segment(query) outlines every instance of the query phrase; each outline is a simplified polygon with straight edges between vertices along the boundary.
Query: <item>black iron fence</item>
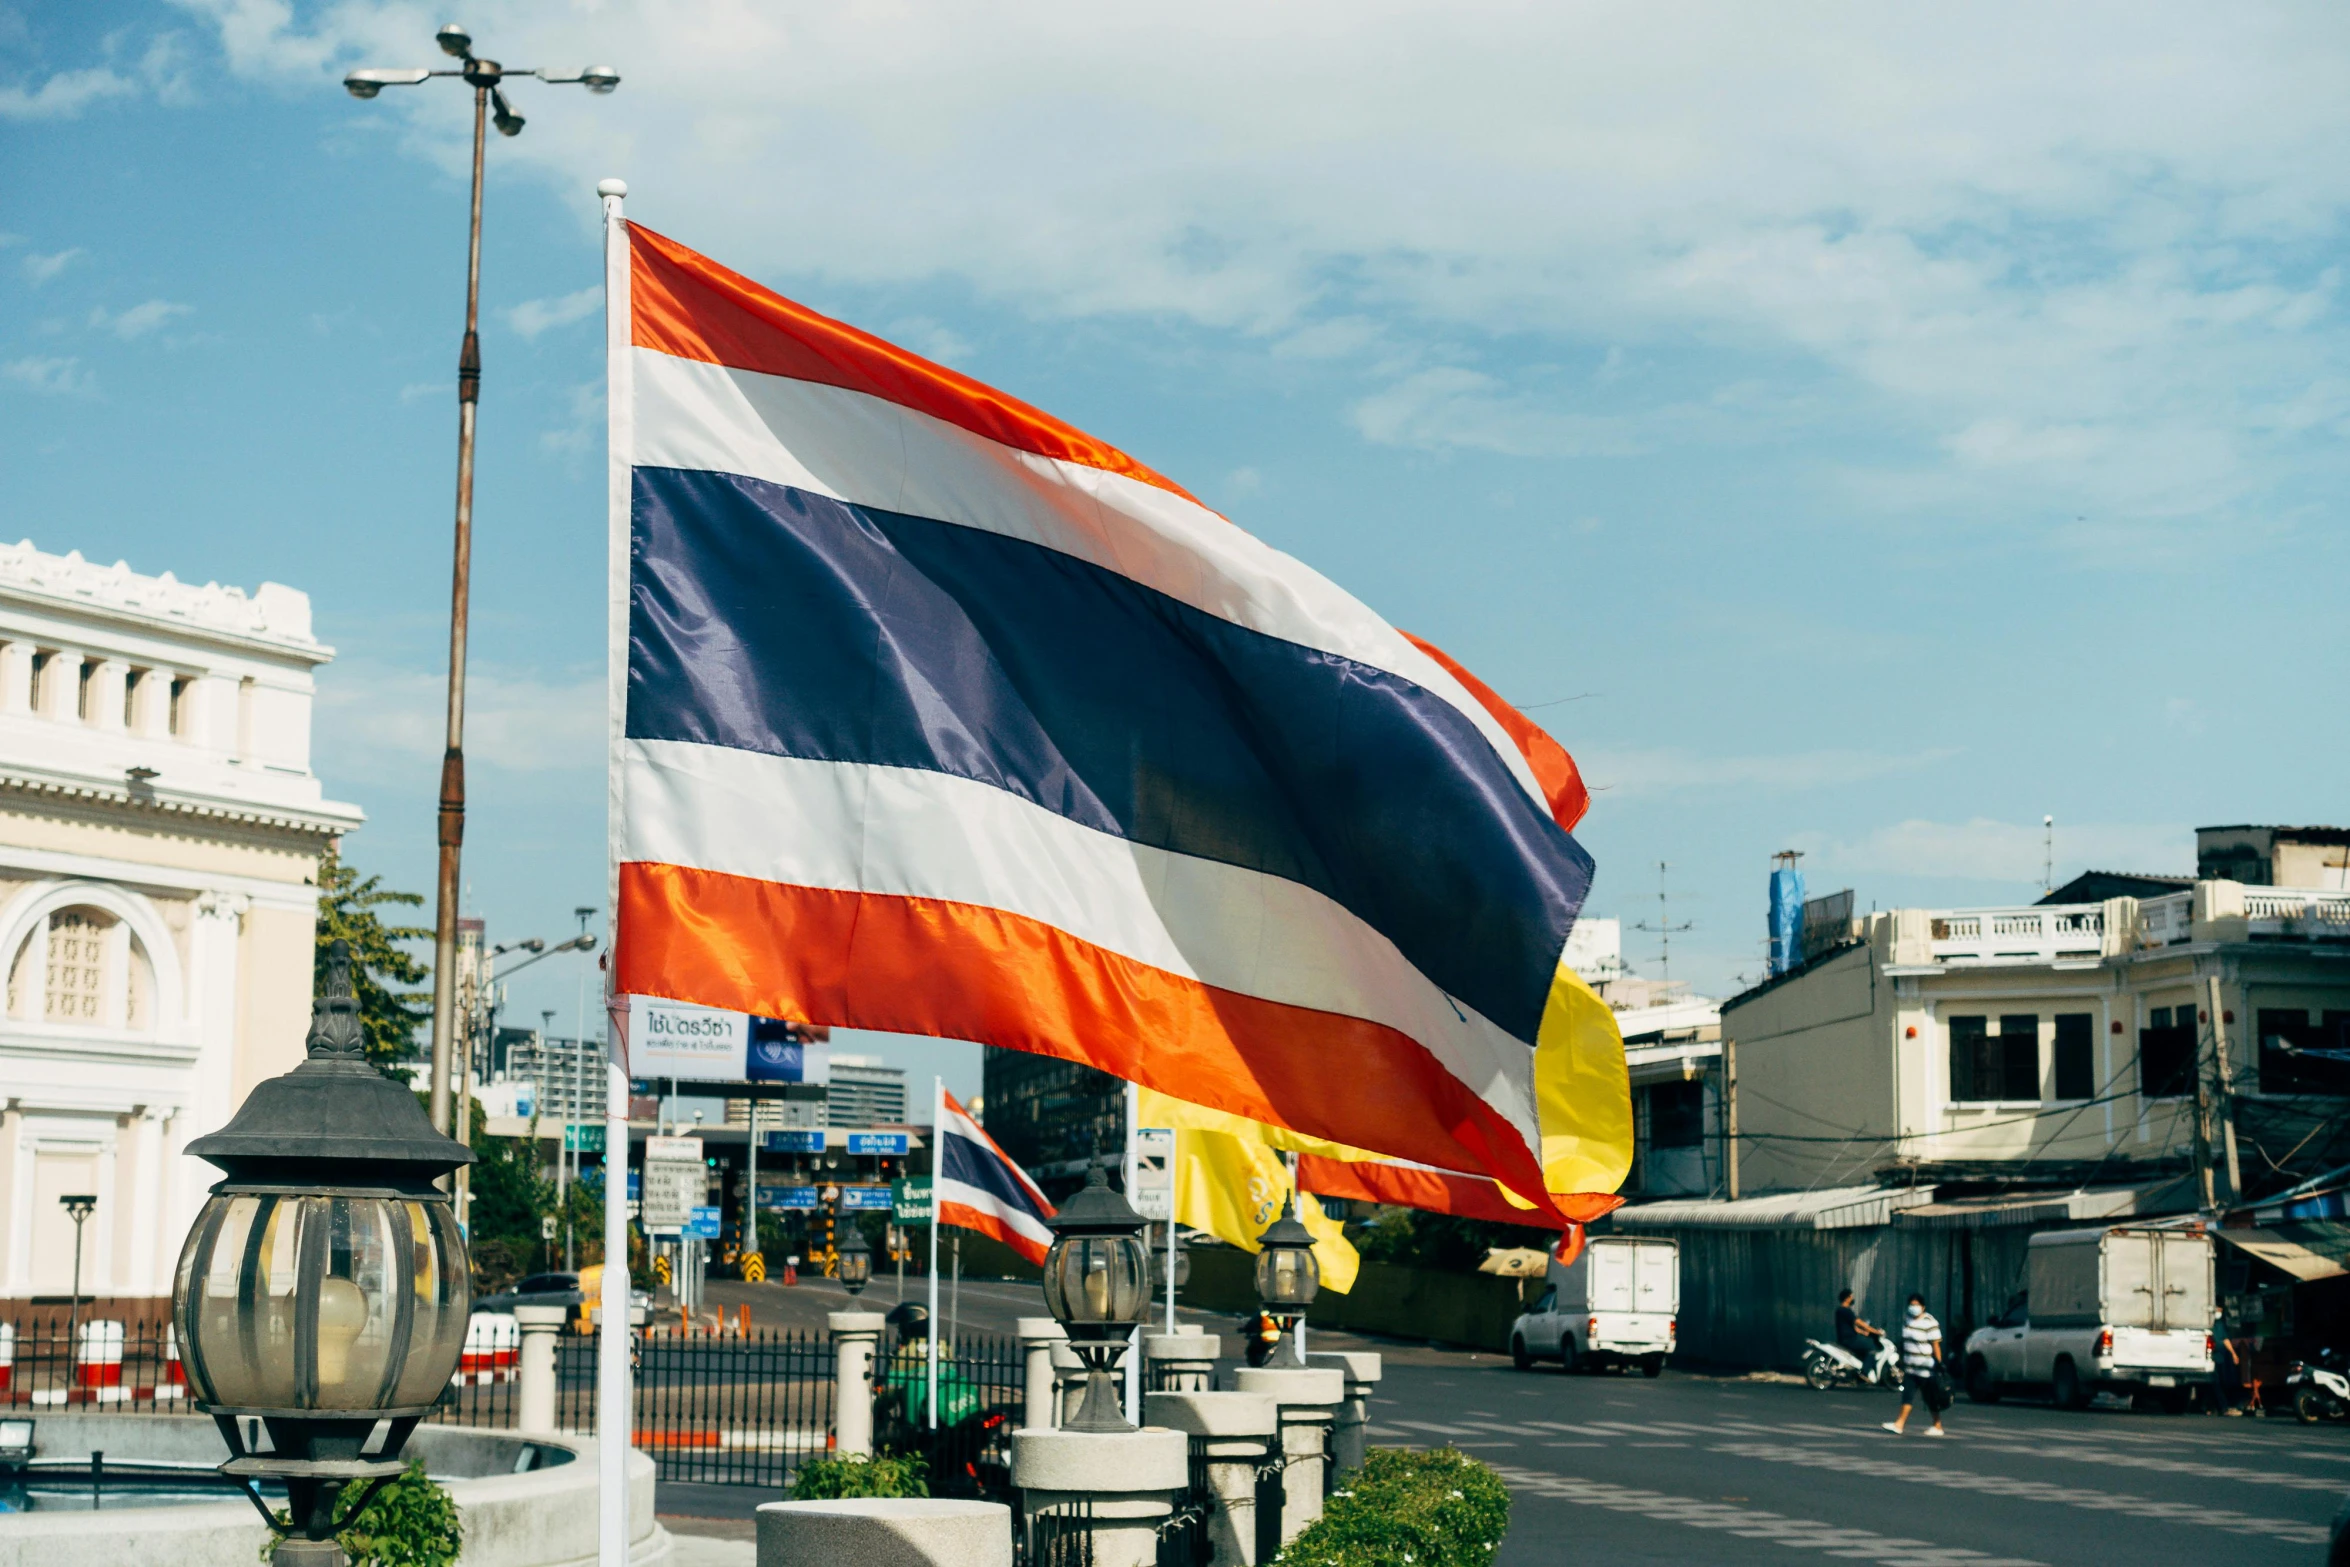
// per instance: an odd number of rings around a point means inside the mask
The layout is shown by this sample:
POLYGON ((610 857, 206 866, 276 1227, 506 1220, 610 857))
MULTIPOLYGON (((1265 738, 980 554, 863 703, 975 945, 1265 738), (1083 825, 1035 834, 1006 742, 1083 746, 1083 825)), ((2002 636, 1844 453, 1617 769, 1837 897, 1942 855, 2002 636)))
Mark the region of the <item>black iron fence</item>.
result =
POLYGON ((882 1451, 920 1455, 926 1459, 932 1495, 1000 1500, 1010 1496, 1010 1435, 1022 1423, 1024 1392, 1023 1353, 1017 1339, 972 1333, 940 1334, 935 1420, 931 1419, 928 1339, 919 1322, 891 1329, 880 1344, 874 1377, 876 1446, 882 1451))

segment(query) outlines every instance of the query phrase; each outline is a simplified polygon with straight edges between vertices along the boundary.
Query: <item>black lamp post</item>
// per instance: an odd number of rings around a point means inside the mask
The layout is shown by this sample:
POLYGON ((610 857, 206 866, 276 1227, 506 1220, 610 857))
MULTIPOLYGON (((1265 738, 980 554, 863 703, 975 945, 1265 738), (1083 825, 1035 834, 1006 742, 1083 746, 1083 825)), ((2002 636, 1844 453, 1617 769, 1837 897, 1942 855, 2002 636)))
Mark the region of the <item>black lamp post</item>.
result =
POLYGON ((1255 1282, 1264 1312, 1281 1324, 1290 1337, 1288 1364, 1298 1368, 1306 1365, 1296 1330, 1319 1291, 1318 1264, 1313 1254, 1314 1238, 1296 1217, 1294 1196, 1286 1199, 1281 1214, 1260 1238, 1260 1250, 1255 1267, 1255 1282))
POLYGON ((78 1312, 81 1301, 80 1293, 84 1226, 94 1212, 97 1202, 96 1194, 66 1194, 58 1198, 75 1227, 72 1294, 69 1306, 69 1327, 67 1342, 69 1365, 73 1364, 72 1357, 78 1355, 78 1312))
POLYGON ((859 1295, 870 1280, 872 1259, 869 1244, 858 1221, 845 1215, 847 1233, 839 1248, 837 1265, 839 1280, 852 1297, 859 1295))
POLYGON ((366 1062, 346 943, 331 948, 325 993, 315 1000, 306 1061, 255 1088, 230 1124, 187 1149, 225 1171, 188 1235, 175 1277, 173 1317, 195 1408, 214 1416, 233 1455, 222 1467, 269 1517, 254 1482, 272 1476, 286 1483, 292 1534, 277 1548, 277 1567, 333 1567, 345 1560, 333 1537, 357 1511, 336 1515, 336 1498, 349 1480, 371 1481, 359 1503, 402 1470, 401 1449, 457 1368, 471 1308, 469 1256, 449 1197, 434 1183, 474 1157, 468 1148, 434 1131, 413 1093, 366 1062), (248 1439, 254 1422, 268 1434, 268 1451, 256 1452, 248 1439), (371 1434, 387 1420, 386 1437, 369 1452, 371 1434))
POLYGON ((1120 1194, 1108 1189, 1104 1170, 1098 1163, 1090 1170, 1086 1187, 1047 1222, 1056 1235, 1045 1260, 1043 1282, 1047 1309, 1066 1331, 1072 1351, 1085 1363, 1089 1375, 1084 1399, 1066 1430, 1120 1433, 1136 1429, 1125 1417, 1111 1374, 1148 1306, 1150 1265, 1142 1235, 1148 1223, 1120 1194))

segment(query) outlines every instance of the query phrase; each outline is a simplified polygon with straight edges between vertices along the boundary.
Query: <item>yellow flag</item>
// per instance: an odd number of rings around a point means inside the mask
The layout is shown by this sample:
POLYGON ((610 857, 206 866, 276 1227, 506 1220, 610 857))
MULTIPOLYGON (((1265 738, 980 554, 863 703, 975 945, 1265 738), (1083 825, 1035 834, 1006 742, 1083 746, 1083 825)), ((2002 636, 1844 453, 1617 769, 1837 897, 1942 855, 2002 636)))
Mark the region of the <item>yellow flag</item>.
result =
MULTIPOLYGON (((1275 1144, 1277 1138, 1308 1151, 1338 1150, 1342 1147, 1187 1103, 1143 1087, 1138 1097, 1138 1124, 1175 1129, 1175 1211, 1177 1223, 1206 1232, 1253 1253, 1260 1250, 1259 1237, 1276 1219, 1292 1186, 1287 1166, 1275 1144)), ((1314 1253, 1323 1287, 1337 1293, 1349 1293, 1361 1265, 1357 1253, 1311 1193, 1297 1194, 1298 1218, 1315 1238, 1314 1253)))

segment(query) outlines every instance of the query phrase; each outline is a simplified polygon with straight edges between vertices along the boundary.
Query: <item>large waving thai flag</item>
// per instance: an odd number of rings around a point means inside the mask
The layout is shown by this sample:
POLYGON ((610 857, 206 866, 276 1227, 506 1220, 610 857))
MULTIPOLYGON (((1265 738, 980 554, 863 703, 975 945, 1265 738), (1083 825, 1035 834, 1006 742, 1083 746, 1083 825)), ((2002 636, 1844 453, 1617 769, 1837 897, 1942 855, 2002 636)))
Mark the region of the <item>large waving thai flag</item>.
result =
POLYGON ((1567 753, 1464 670, 1122 452, 1001 392, 793 303, 658 234, 614 222, 609 264, 614 547, 616 988, 793 1020, 968 1039, 1085 1062, 1194 1102, 1533 1191, 1612 1191, 1630 1155, 1621 1043, 1593 1032, 1560 956, 1591 879, 1591 861, 1568 833, 1587 799, 1567 753))
POLYGON ((1030 1179, 952 1097, 942 1091, 934 1137, 934 1222, 979 1231, 1008 1245, 1032 1263, 1042 1266, 1054 1236, 1045 1222, 1057 1211, 1030 1179))

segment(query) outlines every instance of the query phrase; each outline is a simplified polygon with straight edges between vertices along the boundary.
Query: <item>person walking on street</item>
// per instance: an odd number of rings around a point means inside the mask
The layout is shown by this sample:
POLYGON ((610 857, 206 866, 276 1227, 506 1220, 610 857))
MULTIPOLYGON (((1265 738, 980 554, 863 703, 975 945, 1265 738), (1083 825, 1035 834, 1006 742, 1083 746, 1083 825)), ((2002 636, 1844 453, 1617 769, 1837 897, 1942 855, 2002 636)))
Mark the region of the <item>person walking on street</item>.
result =
POLYGON ((1908 1299, 1902 1331, 1903 1386, 1901 1407, 1896 1418, 1882 1427, 1897 1436, 1902 1435, 1914 1404, 1924 1402, 1931 1422, 1926 1436, 1947 1437, 1941 1417, 1952 1401, 1942 1358, 1944 1337, 1938 1321, 1927 1311, 1922 1294, 1912 1293, 1908 1299))

